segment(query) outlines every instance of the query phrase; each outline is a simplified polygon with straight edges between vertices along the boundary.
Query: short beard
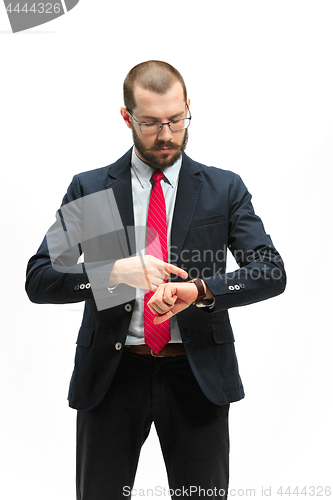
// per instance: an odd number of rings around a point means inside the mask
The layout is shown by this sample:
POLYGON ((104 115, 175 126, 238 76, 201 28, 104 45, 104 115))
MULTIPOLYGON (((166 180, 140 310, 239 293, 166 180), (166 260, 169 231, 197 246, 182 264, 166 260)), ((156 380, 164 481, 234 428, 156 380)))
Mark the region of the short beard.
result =
POLYGON ((175 163, 180 157, 184 151, 187 145, 188 139, 188 129, 185 129, 185 133, 183 141, 181 145, 176 145, 171 141, 158 141, 151 149, 146 149, 133 127, 132 129, 132 133, 134 145, 144 162, 153 168, 160 169, 165 167, 169 167, 175 163), (156 157, 152 151, 156 150, 160 150, 165 147, 170 148, 174 150, 174 152, 170 154, 164 154, 165 158, 162 156, 160 161, 157 161, 156 157))

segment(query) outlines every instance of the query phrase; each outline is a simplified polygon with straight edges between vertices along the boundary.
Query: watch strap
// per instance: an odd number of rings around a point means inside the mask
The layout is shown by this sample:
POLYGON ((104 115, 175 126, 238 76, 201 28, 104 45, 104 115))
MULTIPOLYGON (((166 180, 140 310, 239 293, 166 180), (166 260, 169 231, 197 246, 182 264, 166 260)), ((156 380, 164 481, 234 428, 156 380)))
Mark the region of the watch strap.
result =
POLYGON ((194 283, 196 286, 198 290, 198 294, 197 299, 192 303, 195 305, 198 303, 202 302, 206 295, 204 286, 202 280, 199 278, 198 278, 191 280, 187 281, 187 283, 194 283))

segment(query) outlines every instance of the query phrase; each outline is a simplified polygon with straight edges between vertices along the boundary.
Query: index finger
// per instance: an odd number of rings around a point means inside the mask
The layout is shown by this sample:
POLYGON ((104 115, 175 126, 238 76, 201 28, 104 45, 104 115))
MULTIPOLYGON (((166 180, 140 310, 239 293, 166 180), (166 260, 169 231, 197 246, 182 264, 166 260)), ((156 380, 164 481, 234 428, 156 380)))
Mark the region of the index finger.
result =
POLYGON ((172 273, 184 279, 185 279, 188 277, 188 273, 184 270, 174 265, 166 263, 164 267, 164 270, 169 273, 172 273))

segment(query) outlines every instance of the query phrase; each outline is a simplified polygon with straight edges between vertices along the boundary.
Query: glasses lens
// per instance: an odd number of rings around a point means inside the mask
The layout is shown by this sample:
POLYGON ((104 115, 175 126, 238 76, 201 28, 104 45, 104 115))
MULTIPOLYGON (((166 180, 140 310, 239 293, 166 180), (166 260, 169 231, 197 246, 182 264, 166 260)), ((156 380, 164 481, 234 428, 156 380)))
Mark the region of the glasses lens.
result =
POLYGON ((143 123, 145 124, 141 124, 141 132, 144 134, 155 134, 160 132, 161 126, 157 123, 143 123))
POLYGON ((188 127, 190 122, 191 121, 187 118, 185 119, 175 121, 177 122, 172 123, 171 121, 170 126, 170 127, 172 131, 177 131, 182 130, 188 127))

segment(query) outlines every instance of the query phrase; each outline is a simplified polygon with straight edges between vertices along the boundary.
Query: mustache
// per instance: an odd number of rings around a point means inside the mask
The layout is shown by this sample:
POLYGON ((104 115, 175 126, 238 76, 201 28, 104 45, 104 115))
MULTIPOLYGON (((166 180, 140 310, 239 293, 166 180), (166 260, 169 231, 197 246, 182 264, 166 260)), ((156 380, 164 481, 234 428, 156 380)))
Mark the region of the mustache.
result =
POLYGON ((175 149, 179 149, 180 147, 179 145, 175 145, 175 144, 169 141, 159 141, 150 149, 153 150, 159 150, 165 148, 175 149))

